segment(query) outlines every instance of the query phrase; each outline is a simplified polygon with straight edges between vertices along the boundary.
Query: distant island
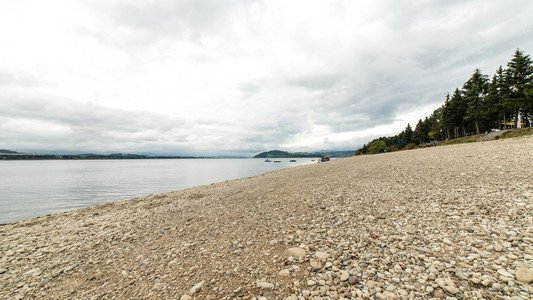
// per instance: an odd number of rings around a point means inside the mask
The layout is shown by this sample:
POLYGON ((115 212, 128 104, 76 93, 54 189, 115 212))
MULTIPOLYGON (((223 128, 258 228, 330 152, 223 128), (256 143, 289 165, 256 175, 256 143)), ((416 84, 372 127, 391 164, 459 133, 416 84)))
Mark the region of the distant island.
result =
POLYGON ((315 158, 328 156, 339 157, 345 157, 354 155, 354 151, 351 150, 347 151, 323 151, 312 153, 301 152, 291 153, 286 151, 276 150, 270 150, 272 151, 262 152, 254 156, 254 158, 290 158, 309 157, 313 157, 315 158))
POLYGON ((180 156, 159 156, 132 154, 115 153, 109 154, 95 154, 91 153, 75 154, 62 155, 58 154, 51 154, 29 153, 21 153, 14 151, 4 149, 0 149, 0 160, 83 160, 106 159, 185 159, 204 158, 202 157, 180 156))

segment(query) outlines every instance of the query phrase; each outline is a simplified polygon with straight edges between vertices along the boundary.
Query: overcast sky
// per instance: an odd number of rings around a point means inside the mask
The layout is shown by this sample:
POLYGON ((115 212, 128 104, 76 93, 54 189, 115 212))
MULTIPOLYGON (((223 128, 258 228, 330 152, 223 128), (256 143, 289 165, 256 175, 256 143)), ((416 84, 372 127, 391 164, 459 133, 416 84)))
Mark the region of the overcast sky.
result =
POLYGON ((478 66, 484 74, 492 75, 500 64, 505 65, 518 47, 527 54, 533 54, 533 0, 484 1, 445 0, 409 1, 312 1, 194 0, 160 1, 112 0, 18 1, 0 0, 0 148, 15 150, 71 150, 81 152, 146 152, 185 155, 249 155, 268 150, 309 151, 325 149, 354 149, 376 137, 397 134, 410 122, 415 123, 443 104, 445 95, 463 84, 478 66))

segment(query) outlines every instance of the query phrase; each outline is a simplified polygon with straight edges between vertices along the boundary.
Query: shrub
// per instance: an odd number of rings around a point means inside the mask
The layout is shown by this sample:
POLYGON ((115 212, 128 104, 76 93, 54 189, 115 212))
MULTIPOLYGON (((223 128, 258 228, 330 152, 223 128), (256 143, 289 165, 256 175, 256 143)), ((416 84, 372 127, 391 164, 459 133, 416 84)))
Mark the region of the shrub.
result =
POLYGON ((403 150, 409 150, 417 148, 417 145, 413 143, 410 143, 404 147, 403 150))
POLYGON ((373 141, 373 142, 369 144, 367 153, 371 154, 375 154, 385 152, 386 146, 386 145, 384 141, 373 141))

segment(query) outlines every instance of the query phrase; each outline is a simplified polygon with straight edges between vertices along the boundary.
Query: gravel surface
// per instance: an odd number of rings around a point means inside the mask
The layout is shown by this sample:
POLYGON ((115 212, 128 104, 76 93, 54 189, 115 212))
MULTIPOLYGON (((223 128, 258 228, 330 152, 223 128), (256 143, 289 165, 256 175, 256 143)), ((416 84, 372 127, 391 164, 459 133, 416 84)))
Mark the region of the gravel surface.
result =
POLYGON ((0 299, 337 299, 369 298, 374 299, 444 298, 449 299, 533 299, 533 136, 524 138, 500 140, 348 158, 287 169, 258 176, 88 208, 0 226, 0 299))

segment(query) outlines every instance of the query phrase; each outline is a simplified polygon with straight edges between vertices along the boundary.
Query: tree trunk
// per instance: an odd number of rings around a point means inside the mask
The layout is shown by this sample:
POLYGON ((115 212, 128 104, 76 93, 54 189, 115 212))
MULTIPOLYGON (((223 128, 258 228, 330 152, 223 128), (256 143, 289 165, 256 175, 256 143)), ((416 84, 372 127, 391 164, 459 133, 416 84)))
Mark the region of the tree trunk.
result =
POLYGON ((475 120, 476 134, 480 134, 479 125, 478 124, 478 120, 477 119, 475 120))
POLYGON ((504 130, 508 128, 506 128, 507 126, 506 115, 504 112, 504 119, 503 117, 504 122, 503 127, 504 130))

